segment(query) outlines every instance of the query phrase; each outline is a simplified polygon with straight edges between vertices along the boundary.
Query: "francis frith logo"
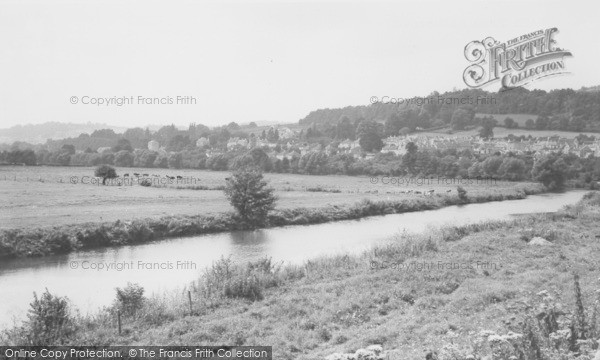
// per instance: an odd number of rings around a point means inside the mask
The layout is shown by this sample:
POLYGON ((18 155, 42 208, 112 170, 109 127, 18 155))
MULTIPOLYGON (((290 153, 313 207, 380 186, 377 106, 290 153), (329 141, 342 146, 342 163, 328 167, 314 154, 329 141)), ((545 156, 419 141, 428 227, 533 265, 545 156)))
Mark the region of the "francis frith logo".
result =
POLYGON ((525 34, 505 42, 501 43, 490 37, 480 41, 473 41, 466 45, 464 51, 466 59, 471 63, 464 71, 463 78, 466 85, 472 88, 477 88, 496 83, 500 83, 502 89, 507 89, 519 87, 545 77, 566 74, 564 58, 572 56, 571 52, 557 46, 554 36, 558 31, 557 27, 548 29, 540 30, 525 34))

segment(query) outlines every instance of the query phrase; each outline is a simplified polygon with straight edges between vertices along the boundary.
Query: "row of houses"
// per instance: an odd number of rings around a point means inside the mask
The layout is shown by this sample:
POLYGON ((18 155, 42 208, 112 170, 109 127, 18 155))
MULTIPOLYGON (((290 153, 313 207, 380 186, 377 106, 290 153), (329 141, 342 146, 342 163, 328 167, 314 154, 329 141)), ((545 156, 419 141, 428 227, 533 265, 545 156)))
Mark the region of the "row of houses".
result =
MULTIPOLYGON (((600 140, 581 140, 564 138, 557 136, 520 140, 500 139, 485 140, 477 136, 439 136, 408 135, 384 138, 381 153, 392 153, 399 156, 405 155, 407 143, 413 142, 419 149, 446 150, 452 149, 461 150, 469 150, 482 155, 498 153, 505 154, 509 152, 518 154, 533 153, 542 155, 551 152, 565 154, 571 154, 581 157, 600 156, 600 140)), ((258 137, 252 137, 248 139, 235 137, 228 139, 227 150, 244 149, 249 149, 257 147, 274 150, 278 147, 275 155, 279 158, 301 156, 314 151, 324 151, 329 155, 341 153, 351 155, 357 158, 365 156, 358 140, 345 140, 338 143, 332 143, 323 148, 320 144, 303 142, 293 137, 293 131, 286 132, 284 128, 279 128, 280 134, 285 134, 285 139, 281 139, 277 144, 258 137)), ((159 152, 166 152, 157 141, 153 140, 148 143, 148 149, 159 152)), ((210 141, 206 138, 199 138, 195 145, 202 148, 210 146, 210 141)), ((375 154, 367 154, 368 158, 375 154)))
POLYGON ((580 157, 600 156, 600 140, 592 141, 579 141, 575 139, 562 138, 557 136, 549 137, 537 138, 529 140, 517 140, 497 139, 485 140, 479 137, 451 137, 406 136, 404 137, 392 137, 384 139, 383 153, 393 153, 397 155, 402 155, 406 153, 406 146, 410 141, 422 149, 446 150, 451 149, 461 150, 468 149, 480 154, 491 154, 498 153, 505 154, 509 152, 518 154, 522 154, 530 152, 543 155, 551 152, 565 154, 573 154, 580 157))

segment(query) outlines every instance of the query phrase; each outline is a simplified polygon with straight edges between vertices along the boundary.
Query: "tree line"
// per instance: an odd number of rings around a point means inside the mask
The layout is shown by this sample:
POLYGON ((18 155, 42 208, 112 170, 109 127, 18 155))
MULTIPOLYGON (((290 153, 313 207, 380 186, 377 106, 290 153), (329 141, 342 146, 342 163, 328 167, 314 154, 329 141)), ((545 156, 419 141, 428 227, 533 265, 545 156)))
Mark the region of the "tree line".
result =
POLYGON ((460 150, 452 149, 440 150, 420 149, 412 142, 406 145, 406 154, 400 156, 389 153, 378 153, 371 158, 357 157, 344 153, 330 154, 323 150, 313 150, 302 155, 295 153, 289 157, 278 157, 268 154, 266 149, 256 148, 249 150, 240 149, 207 156, 203 150, 185 151, 162 154, 148 150, 120 150, 115 153, 72 153, 72 148, 65 148, 58 152, 50 152, 44 151, 36 153, 31 150, 13 150, 0 153, 0 162, 12 164, 57 164, 53 161, 65 161, 61 165, 76 165, 93 166, 105 164, 123 167, 204 169, 222 171, 234 171, 241 168, 254 167, 265 172, 319 175, 377 175, 464 178, 488 178, 513 181, 540 181, 552 188, 560 188, 570 179, 578 187, 594 187, 600 176, 600 158, 595 157, 583 158, 574 155, 558 154, 548 154, 540 156, 533 153, 519 154, 509 153, 479 154, 469 149, 460 150))
MULTIPOLYGON (((480 89, 467 89, 442 93, 434 92, 421 99, 430 99, 434 101, 424 101, 420 104, 415 102, 408 104, 378 103, 367 106, 352 106, 335 109, 319 109, 308 114, 300 123, 309 126, 314 124, 328 132, 343 121, 347 124, 356 124, 362 120, 371 120, 385 123, 386 136, 399 135, 402 131, 411 132, 419 128, 425 129, 434 127, 449 126, 456 130, 461 130, 472 122, 476 113, 491 114, 533 114, 537 119, 532 119, 521 126, 530 129, 542 130, 585 131, 600 131, 600 91, 577 91, 570 89, 559 89, 548 92, 541 90, 528 90, 521 87, 513 90, 496 93, 487 92, 480 89), (473 103, 461 104, 460 102, 444 101, 444 99, 472 99, 473 103), (475 99, 494 99, 494 101, 479 101, 475 99)), ((519 126, 511 119, 507 125, 511 127, 519 126)))

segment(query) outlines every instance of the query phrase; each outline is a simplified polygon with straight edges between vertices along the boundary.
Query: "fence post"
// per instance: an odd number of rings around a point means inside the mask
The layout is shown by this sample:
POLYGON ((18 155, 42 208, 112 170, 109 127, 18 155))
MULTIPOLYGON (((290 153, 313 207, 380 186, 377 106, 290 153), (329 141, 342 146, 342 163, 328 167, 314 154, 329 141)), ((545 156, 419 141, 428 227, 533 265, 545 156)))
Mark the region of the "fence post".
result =
POLYGON ((119 335, 121 335, 122 329, 121 314, 120 310, 117 311, 118 325, 118 331, 119 335))
POLYGON ((189 308, 190 306, 190 314, 191 316, 193 312, 192 311, 192 301, 191 292, 192 291, 188 290, 189 308))

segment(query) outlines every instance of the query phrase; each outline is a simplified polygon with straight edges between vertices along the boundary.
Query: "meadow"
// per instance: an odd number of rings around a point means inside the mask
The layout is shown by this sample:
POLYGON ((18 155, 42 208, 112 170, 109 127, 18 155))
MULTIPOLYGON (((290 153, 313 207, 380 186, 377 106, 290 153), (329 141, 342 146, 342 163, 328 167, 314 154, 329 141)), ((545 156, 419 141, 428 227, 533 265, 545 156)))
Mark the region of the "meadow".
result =
POLYGON ((555 213, 523 216, 513 220, 434 229, 422 235, 396 234, 393 244, 372 249, 358 256, 325 257, 306 262, 303 266, 278 266, 267 259, 250 264, 233 264, 226 259, 219 261, 192 285, 179 291, 144 298, 134 284, 120 295, 113 306, 83 317, 71 309, 61 321, 61 332, 35 332, 30 323, 16 326, 0 335, 0 342, 7 344, 21 344, 32 339, 52 344, 175 345, 200 344, 271 345, 276 359, 359 359, 342 354, 366 353, 365 347, 381 352, 377 359, 426 359, 426 354, 436 353, 439 360, 474 359, 489 356, 535 359, 559 359, 591 359, 597 351, 596 339, 600 338, 600 235, 597 224, 600 219, 600 193, 588 194, 580 203, 555 213), (118 333, 115 314, 118 308, 125 313, 122 334, 118 333), (542 236, 547 242, 533 241, 542 236))
MULTIPOLYGON (((515 136, 524 136, 541 137, 541 138, 557 136, 562 138, 573 139, 582 134, 590 136, 598 137, 599 133, 587 132, 577 132, 554 130, 531 130, 523 128, 517 128, 509 129, 502 127, 503 121, 498 123, 500 124, 493 128, 494 138, 504 138, 511 134, 515 136)), ((434 131, 429 131, 419 132, 419 135, 426 136, 454 137, 457 136, 479 136, 479 128, 461 131, 455 131, 448 128, 445 128, 434 131)))
MULTIPOLYGON (((139 173, 158 176, 162 181, 167 176, 180 176, 184 179, 170 183, 156 181, 155 185, 148 187, 133 185, 101 185, 97 178, 92 185, 94 169, 90 167, 0 166, 0 195, 4 200, 0 207, 0 229, 53 227, 57 226, 90 223, 100 223, 138 219, 156 219, 168 216, 212 216, 228 212, 232 210, 222 190, 230 173, 226 172, 182 169, 164 169, 116 168, 119 175, 139 173)), ((425 182, 421 179, 376 178, 377 183, 368 177, 299 175, 293 174, 264 174, 279 198, 277 209, 286 210, 302 208, 320 209, 335 206, 349 206, 365 199, 376 201, 405 201, 424 198, 422 194, 414 193, 435 190, 436 195, 456 195, 457 184, 463 186, 470 196, 477 197, 489 196, 498 199, 502 196, 517 196, 525 192, 534 193, 544 191, 539 184, 495 181, 468 184, 464 181, 445 180, 440 182, 436 179, 425 182)))

